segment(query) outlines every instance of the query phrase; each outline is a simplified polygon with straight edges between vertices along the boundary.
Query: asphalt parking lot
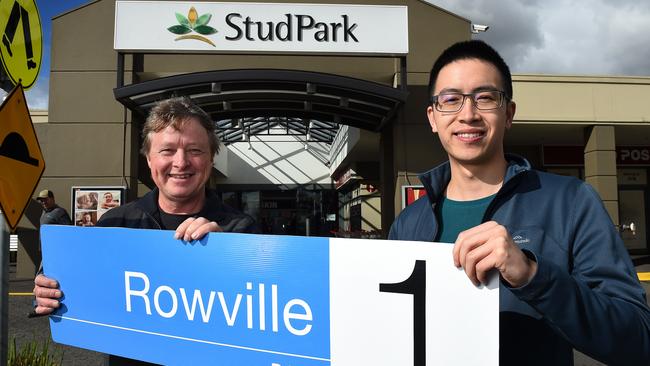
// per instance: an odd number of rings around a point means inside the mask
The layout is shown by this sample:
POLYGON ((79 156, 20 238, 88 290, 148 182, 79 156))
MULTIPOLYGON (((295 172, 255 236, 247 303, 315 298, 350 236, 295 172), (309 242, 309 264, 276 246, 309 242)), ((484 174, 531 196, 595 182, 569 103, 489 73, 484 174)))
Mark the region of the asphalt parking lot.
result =
MULTIPOLYGON (((13 269, 10 274, 10 292, 9 303, 9 341, 15 340, 18 349, 26 343, 35 340, 41 344, 50 339, 50 334, 49 321, 47 317, 28 318, 27 315, 31 311, 33 297, 21 294, 31 293, 34 283, 30 280, 16 280, 12 278, 13 274, 13 269)), ((104 356, 100 353, 63 345, 53 344, 50 349, 62 356, 62 364, 66 366, 100 366, 104 365, 104 356)), ((603 364, 593 360, 588 357, 576 352, 574 361, 576 366, 598 366, 603 364)), ((650 272, 650 265, 636 267, 638 271, 650 272)), ((650 292, 650 282, 642 282, 647 294, 650 292)))
MULTIPOLYGON (((50 334, 49 321, 48 317, 27 318, 27 315, 31 312, 33 296, 26 296, 21 294, 31 293, 33 286, 33 280, 14 280, 10 278, 10 294, 15 294, 9 296, 9 342, 16 341, 17 349, 29 342, 36 341, 41 345, 51 339, 50 334)), ((51 343, 50 350, 58 354, 63 356, 62 365, 71 366, 100 366, 104 365, 104 356, 99 353, 82 349, 51 343)))

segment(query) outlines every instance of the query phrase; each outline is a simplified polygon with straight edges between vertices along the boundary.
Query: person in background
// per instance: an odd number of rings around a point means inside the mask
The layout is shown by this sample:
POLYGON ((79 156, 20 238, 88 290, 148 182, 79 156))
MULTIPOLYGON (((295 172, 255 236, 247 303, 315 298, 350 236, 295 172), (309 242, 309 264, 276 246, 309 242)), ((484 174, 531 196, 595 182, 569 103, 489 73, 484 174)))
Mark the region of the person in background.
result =
POLYGON ((47 189, 40 191, 36 199, 41 205, 43 210, 40 219, 40 225, 52 224, 63 225, 71 225, 72 222, 68 213, 65 209, 56 204, 54 195, 51 190, 47 189))
MULTIPOLYGON (((96 226, 171 230, 175 230, 175 238, 179 240, 191 241, 200 239, 210 232, 219 232, 258 233, 259 229, 253 218, 223 204, 215 191, 208 189, 206 186, 213 168, 213 160, 219 149, 219 143, 213 122, 208 115, 188 98, 172 98, 158 103, 151 111, 143 127, 143 144, 141 152, 146 158, 155 188, 138 200, 112 209, 103 214, 96 226)), ((49 314, 60 306, 60 299, 63 295, 56 280, 40 273, 36 278, 33 292, 36 298, 35 314, 42 315, 49 314)), ((146 365, 146 363, 109 355, 108 365, 146 365)))
MULTIPOLYGON (((474 40, 454 44, 440 55, 430 73, 429 89, 430 103, 426 110, 430 125, 448 155, 448 161, 418 177, 428 193, 404 209, 390 229, 389 239, 454 243, 451 260, 476 286, 486 283, 490 272, 500 275, 500 365, 572 365, 574 349, 607 364, 650 366, 650 314, 645 295, 621 238, 597 194, 591 186, 578 179, 535 171, 525 159, 504 153, 504 135, 512 126, 516 108, 509 68, 498 53, 484 42, 474 40)), ((462 322, 463 314, 452 314, 462 322)))

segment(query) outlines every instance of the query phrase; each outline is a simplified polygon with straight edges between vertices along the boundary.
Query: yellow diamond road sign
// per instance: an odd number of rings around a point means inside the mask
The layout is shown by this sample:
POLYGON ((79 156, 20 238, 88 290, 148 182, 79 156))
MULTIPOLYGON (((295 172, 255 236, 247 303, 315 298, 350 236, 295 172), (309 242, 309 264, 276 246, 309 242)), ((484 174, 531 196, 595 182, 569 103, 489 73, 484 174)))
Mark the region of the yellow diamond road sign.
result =
POLYGON ((22 87, 18 85, 8 96, 0 108, 0 207, 11 229, 15 229, 32 196, 45 168, 45 164, 31 119, 22 87))
POLYGON ((25 89, 29 89, 34 83, 38 76, 42 58, 42 32, 40 19, 35 0, 0 0, 0 54, 5 71, 14 85, 22 84, 25 89))

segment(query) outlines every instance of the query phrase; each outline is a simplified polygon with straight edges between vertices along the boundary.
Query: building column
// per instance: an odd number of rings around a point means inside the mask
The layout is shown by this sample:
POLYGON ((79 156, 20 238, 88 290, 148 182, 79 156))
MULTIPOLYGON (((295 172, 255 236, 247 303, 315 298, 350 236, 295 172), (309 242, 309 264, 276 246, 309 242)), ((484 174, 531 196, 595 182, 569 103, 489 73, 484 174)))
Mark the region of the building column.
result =
POLYGON ((381 206, 381 228, 383 238, 387 238, 391 225, 395 218, 395 203, 394 205, 396 177, 394 161, 394 120, 382 129, 380 137, 380 172, 381 206))
POLYGON ((618 204, 618 192, 617 175, 616 154, 615 131, 614 126, 590 126, 586 131, 586 144, 584 152, 585 181, 594 187, 599 194, 611 218, 615 225, 619 225, 618 204))

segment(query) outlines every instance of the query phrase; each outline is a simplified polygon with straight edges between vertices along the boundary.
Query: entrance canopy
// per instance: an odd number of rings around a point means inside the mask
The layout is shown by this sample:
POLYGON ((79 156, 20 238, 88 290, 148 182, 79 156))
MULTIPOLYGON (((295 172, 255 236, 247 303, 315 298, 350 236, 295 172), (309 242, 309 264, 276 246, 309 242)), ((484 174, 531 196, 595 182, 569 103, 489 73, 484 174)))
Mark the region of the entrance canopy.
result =
POLYGON ((201 72, 171 76, 115 88, 114 93, 117 100, 132 111, 144 117, 157 101, 179 96, 187 96, 208 113, 215 122, 220 136, 224 144, 246 140, 246 136, 263 134, 278 126, 286 127, 288 134, 311 135, 310 141, 331 142, 340 124, 377 132, 396 115, 399 108, 406 100, 407 93, 403 90, 368 81, 324 73, 273 69, 240 69, 201 72))

